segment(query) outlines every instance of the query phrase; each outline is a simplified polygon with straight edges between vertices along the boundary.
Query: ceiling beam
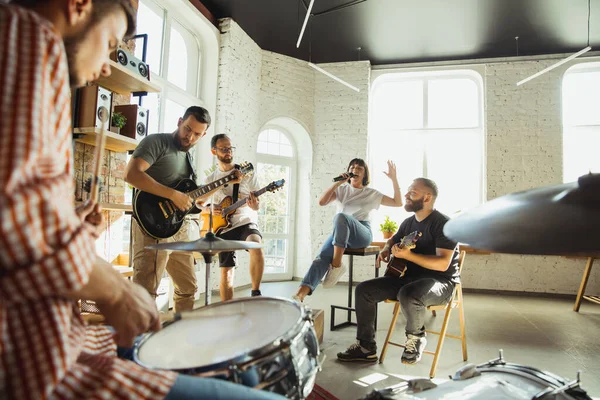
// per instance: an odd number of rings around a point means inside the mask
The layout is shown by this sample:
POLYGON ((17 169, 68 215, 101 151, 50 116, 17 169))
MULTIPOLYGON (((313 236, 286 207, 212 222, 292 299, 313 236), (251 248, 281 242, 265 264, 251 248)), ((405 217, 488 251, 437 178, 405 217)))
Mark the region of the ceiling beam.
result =
POLYGON ((314 16, 318 16, 327 14, 336 11, 349 7, 368 1, 366 0, 353 0, 348 3, 342 4, 326 10, 321 11, 321 12, 311 14, 314 16))

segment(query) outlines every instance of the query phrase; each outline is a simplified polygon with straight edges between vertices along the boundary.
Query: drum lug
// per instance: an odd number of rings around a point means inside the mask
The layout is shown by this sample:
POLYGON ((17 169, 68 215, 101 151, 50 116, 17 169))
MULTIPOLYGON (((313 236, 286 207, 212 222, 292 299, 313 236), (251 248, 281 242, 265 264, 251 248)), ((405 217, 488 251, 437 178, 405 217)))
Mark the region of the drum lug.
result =
POLYGON ((455 381, 460 380, 464 380, 472 378, 476 376, 480 376, 481 372, 478 370, 476 365, 471 363, 466 365, 455 372, 454 376, 450 376, 450 379, 455 381))
POLYGON ((577 371, 577 376, 575 380, 555 389, 550 387, 544 390, 532 397, 532 400, 555 399, 558 394, 566 393, 569 390, 581 387, 580 386, 580 381, 581 371, 577 371))
POLYGON ((501 349, 499 349, 499 357, 491 360, 486 363, 481 364, 477 367, 487 366, 504 365, 506 364, 506 363, 503 357, 503 350, 501 349))

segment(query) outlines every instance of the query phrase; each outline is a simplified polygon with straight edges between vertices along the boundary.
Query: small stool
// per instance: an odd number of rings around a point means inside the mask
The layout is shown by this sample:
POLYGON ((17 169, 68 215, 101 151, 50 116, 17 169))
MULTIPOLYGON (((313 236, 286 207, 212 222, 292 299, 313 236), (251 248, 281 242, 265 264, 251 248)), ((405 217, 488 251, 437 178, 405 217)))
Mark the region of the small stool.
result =
MULTIPOLYGON (((376 264, 379 253, 381 249, 379 246, 367 246, 369 247, 352 249, 346 248, 344 254, 349 256, 349 265, 348 296, 348 303, 347 307, 341 306, 331 305, 331 313, 330 330, 332 331, 349 326, 356 326, 356 323, 351 321, 351 312, 356 311, 352 306, 353 280, 353 256, 375 256, 375 277, 379 277, 379 270, 376 264), (336 325, 335 322, 335 309, 347 310, 347 320, 336 325)), ((377 325, 377 313, 375 316, 375 328, 377 325)))

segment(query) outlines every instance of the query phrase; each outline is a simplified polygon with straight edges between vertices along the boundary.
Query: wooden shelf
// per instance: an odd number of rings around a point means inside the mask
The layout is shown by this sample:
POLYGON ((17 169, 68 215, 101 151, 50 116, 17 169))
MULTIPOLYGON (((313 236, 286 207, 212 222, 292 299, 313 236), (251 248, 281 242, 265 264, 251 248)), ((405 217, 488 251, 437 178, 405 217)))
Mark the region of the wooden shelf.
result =
POLYGON ((157 85, 144 78, 139 74, 112 60, 109 60, 111 71, 111 75, 107 77, 102 76, 96 81, 99 85, 118 93, 125 95, 128 95, 132 92, 146 92, 151 93, 156 92, 160 92, 160 87, 157 85))
MULTIPOLYGON (((105 149, 117 152, 123 152, 135 150, 139 142, 126 136, 117 134, 110 131, 104 131, 106 138, 105 149)), ((77 140, 75 141, 95 146, 96 142, 96 135, 101 132, 101 128, 75 128, 73 132, 76 134, 82 134, 86 136, 74 139, 77 140)))
MULTIPOLYGON (((106 211, 115 211, 128 212, 132 212, 132 205, 113 203, 99 203, 103 210, 106 211)), ((83 203, 78 201, 79 202, 75 202, 76 207, 77 206, 83 203)))

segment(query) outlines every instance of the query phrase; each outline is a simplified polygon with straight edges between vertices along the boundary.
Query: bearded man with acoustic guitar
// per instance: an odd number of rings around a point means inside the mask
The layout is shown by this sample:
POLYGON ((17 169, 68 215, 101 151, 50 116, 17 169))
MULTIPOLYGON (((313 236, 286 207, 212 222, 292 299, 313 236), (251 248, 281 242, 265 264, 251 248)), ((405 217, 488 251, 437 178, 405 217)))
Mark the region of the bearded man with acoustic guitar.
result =
MULTIPOLYGON (((259 205, 259 201, 255 194, 260 188, 255 174, 244 176, 239 184, 225 186, 213 194, 212 201, 215 220, 224 221, 224 226, 212 226, 217 237, 227 240, 237 240, 261 243, 262 237, 257 225, 259 205), (223 202, 236 203, 239 199, 246 199, 246 204, 238 208, 230 215, 221 215, 223 202)), ((233 160, 233 153, 235 149, 231 144, 231 140, 226 134, 217 134, 211 138, 211 153, 217 157, 218 168, 211 174, 206 177, 206 182, 215 181, 235 170, 236 166, 233 160)), ((222 301, 232 300, 233 294, 234 268, 236 264, 235 252, 223 252, 219 254, 220 271, 220 295, 222 301)), ((249 249, 249 268, 252 288, 251 296, 261 296, 260 286, 264 269, 264 251, 260 249, 249 249)), ((206 231, 208 219, 203 217, 203 231, 206 231)), ((204 216, 208 212, 209 206, 205 206, 202 212, 204 216)))
POLYGON ((432 180, 425 178, 416 178, 405 195, 405 210, 415 214, 404 220, 398 231, 386 244, 379 255, 378 262, 390 262, 385 276, 362 282, 356 288, 357 343, 353 344, 345 351, 337 354, 339 361, 359 361, 374 362, 378 360, 375 338, 375 319, 377 303, 389 299, 401 302, 401 309, 406 319, 406 334, 407 338, 402 356, 402 364, 416 364, 420 359, 426 344, 424 324, 427 306, 444 304, 450 300, 455 284, 459 282, 458 269, 459 257, 457 243, 444 236, 443 227, 448 220, 446 216, 433 208, 438 194, 437 186, 432 180))

